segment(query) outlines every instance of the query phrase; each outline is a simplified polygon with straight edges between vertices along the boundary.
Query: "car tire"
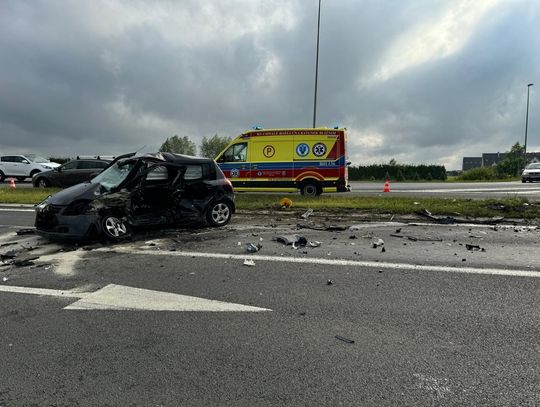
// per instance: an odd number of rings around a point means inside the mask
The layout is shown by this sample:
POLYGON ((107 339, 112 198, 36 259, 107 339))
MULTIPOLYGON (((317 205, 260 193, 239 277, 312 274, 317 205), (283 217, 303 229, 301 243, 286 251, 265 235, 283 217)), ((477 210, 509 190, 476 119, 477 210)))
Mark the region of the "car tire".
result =
POLYGON ((312 182, 311 181, 303 184, 302 185, 300 189, 301 194, 304 196, 310 197, 314 197, 320 195, 322 191, 318 183, 312 182))
POLYGON ((526 183, 526 180, 524 179, 521 180, 522 183, 526 183))
POLYGON ((6 178, 5 174, 1 171, 0 172, 0 182, 4 182, 6 178))
POLYGON ((219 200, 210 204, 206 213, 206 219, 208 224, 213 227, 221 227, 226 225, 230 221, 232 214, 232 205, 228 202, 223 200, 219 200))
POLYGON ((103 233, 106 238, 113 240, 120 240, 130 235, 128 227, 122 220, 115 216, 111 215, 105 215, 101 220, 101 225, 103 233))
POLYGON ((37 179, 35 183, 35 186, 41 188, 46 188, 50 187, 50 182, 45 178, 41 177, 37 179))
POLYGON ((42 172, 39 170, 34 169, 36 170, 32 170, 29 176, 30 177, 32 177, 36 174, 42 172))

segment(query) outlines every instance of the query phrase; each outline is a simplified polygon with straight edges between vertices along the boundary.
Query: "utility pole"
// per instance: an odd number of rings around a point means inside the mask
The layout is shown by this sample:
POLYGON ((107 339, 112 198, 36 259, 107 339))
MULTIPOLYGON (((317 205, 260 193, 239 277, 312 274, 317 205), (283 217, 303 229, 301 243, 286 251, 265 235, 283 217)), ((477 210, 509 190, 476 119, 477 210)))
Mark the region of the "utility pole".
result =
POLYGON ((526 157, 527 145, 528 125, 529 104, 529 91, 531 86, 533 86, 533 83, 531 83, 527 85, 527 96, 526 115, 525 135, 524 151, 525 165, 526 163, 526 157))
POLYGON ((316 55, 315 84, 314 99, 313 122, 313 128, 317 127, 316 126, 316 122, 317 100, 317 96, 318 78, 318 74, 319 52, 319 45, 320 23, 321 1, 322 0, 319 0, 318 7, 318 14, 317 37, 316 55))

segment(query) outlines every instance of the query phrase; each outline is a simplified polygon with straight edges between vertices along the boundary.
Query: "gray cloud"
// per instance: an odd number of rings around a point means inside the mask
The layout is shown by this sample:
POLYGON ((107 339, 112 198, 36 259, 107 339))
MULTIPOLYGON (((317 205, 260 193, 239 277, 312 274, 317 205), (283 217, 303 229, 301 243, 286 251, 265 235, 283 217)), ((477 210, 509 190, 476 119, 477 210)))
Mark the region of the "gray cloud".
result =
MULTIPOLYGON (((317 1, 260 1, 238 0, 229 2, 61 1, 1 1, 0 7, 0 152, 35 151, 48 155, 65 154, 120 153, 146 145, 155 150, 165 138, 175 134, 186 135, 196 141, 215 133, 232 136, 258 123, 266 127, 310 127, 312 120, 317 1)), ((527 82, 539 82, 532 90, 528 148, 540 150, 540 102, 536 86, 540 87, 540 4, 533 0, 423 1, 323 0, 319 76, 318 125, 349 127, 350 156, 354 163, 386 161, 393 157, 407 163, 439 163, 459 169, 462 156, 491 151, 506 151, 515 141, 523 141, 527 82)))

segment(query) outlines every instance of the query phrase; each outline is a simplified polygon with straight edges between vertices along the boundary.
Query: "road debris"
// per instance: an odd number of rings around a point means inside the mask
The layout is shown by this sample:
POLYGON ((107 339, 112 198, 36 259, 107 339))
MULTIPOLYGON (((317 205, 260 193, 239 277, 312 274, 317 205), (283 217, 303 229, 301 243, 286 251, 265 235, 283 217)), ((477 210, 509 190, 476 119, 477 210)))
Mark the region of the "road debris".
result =
POLYGON ((14 250, 12 250, 0 255, 0 259, 3 261, 10 260, 16 257, 17 257, 18 253, 14 250))
POLYGON ((484 224, 491 225, 503 221, 505 217, 497 217, 484 219, 474 218, 458 218, 450 216, 444 216, 440 217, 432 215, 431 212, 424 208, 422 211, 417 211, 416 214, 426 217, 434 221, 439 224, 446 224, 467 223, 484 224))
POLYGON ((314 212, 312 208, 309 208, 305 213, 300 216, 304 219, 308 219, 313 213, 314 212))
POLYGON ((333 285, 333 284, 332 280, 327 280, 327 283, 325 284, 329 285, 333 285))
POLYGON ((478 245, 468 244, 466 244, 466 249, 470 251, 478 251, 485 252, 486 250, 478 245))
POLYGON ((307 246, 310 247, 314 248, 315 247, 319 247, 321 246, 321 242, 317 241, 308 241, 307 246))
POLYGON ((36 231, 35 228, 25 228, 17 230, 16 234, 19 235, 24 235, 35 234, 36 231))
POLYGON ((349 227, 340 225, 312 225, 302 224, 298 224, 295 226, 299 229, 308 229, 322 231, 344 231, 349 229, 349 227))
POLYGON ((285 245, 293 245, 303 246, 307 245, 308 241, 305 237, 300 235, 295 234, 293 235, 287 235, 277 236, 275 239, 276 241, 285 245))
POLYGON ((252 253, 258 252, 262 247, 262 244, 257 243, 257 244, 250 243, 246 243, 245 247, 247 252, 252 253))
POLYGON ((17 267, 21 267, 30 266, 36 264, 32 261, 39 259, 39 256, 33 256, 35 257, 31 257, 13 261, 13 265, 17 267))
POLYGON ((344 336, 336 335, 335 338, 346 343, 353 344, 355 341, 351 339, 343 337, 344 336))
POLYGON ((379 239, 381 238, 378 239, 373 241, 372 244, 372 248, 376 248, 380 247, 384 245, 384 243, 383 239, 379 239))
POLYGON ((245 259, 243 263, 244 266, 255 266, 255 262, 251 259, 245 259))

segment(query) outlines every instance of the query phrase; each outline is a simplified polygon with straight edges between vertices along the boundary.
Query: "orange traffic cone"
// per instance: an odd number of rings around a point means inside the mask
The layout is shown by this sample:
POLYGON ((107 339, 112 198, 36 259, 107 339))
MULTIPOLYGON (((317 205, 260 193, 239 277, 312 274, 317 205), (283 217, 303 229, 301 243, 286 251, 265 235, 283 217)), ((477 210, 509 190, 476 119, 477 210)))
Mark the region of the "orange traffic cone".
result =
POLYGON ((390 186, 389 179, 386 179, 384 186, 383 192, 390 192, 390 186))
POLYGON ((15 189, 16 187, 14 178, 12 176, 10 183, 10 187, 11 189, 15 189))

